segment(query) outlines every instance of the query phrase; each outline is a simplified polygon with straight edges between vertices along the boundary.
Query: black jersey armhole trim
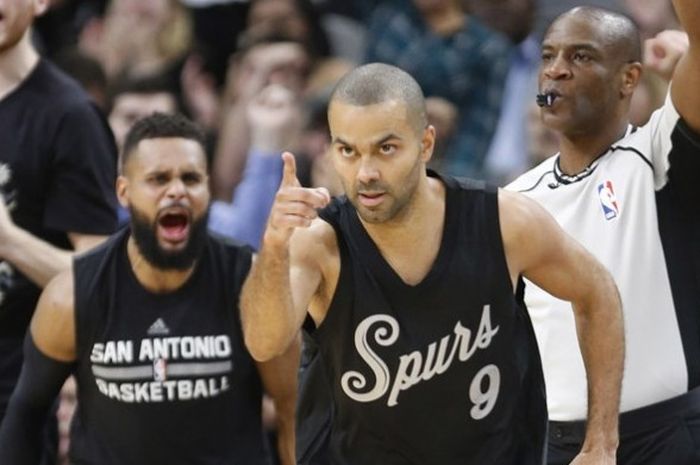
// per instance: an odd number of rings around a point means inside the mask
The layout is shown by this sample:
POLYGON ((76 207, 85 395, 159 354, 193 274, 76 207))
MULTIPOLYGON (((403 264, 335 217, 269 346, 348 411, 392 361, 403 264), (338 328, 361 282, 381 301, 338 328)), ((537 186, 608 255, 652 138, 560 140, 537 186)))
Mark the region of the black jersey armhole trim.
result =
POLYGON ((320 338, 324 337, 326 332, 325 328, 329 326, 328 322, 335 318, 336 312, 332 310, 336 306, 344 299, 351 301, 353 300, 353 265, 349 253, 348 245, 344 239, 339 225, 333 219, 320 217, 329 224, 335 232, 339 256, 339 273, 334 293, 328 305, 326 314, 320 325, 317 325, 307 310, 307 313, 302 328, 313 338, 318 342, 320 338))
POLYGON ((513 286, 511 275, 507 260, 501 225, 501 221, 499 195, 499 189, 488 185, 485 191, 487 202, 487 206, 491 203, 493 207, 487 210, 494 213, 488 214, 488 220, 496 235, 493 241, 490 241, 494 251, 499 257, 496 261, 498 269, 504 276, 506 289, 514 299, 516 290, 513 286))
POLYGON ((129 229, 125 227, 120 229, 106 240, 94 248, 74 256, 72 269, 73 287, 73 315, 76 350, 76 367, 83 358, 84 351, 92 349, 85 344, 85 330, 92 331, 93 319, 88 313, 91 301, 91 297, 88 293, 96 289, 98 280, 104 273, 108 273, 109 260, 116 247, 119 251, 121 242, 125 242, 128 235, 129 229))
POLYGON ((682 134, 684 138, 699 150, 700 150, 700 133, 691 128, 686 121, 682 118, 680 118, 677 123, 675 128, 682 134))

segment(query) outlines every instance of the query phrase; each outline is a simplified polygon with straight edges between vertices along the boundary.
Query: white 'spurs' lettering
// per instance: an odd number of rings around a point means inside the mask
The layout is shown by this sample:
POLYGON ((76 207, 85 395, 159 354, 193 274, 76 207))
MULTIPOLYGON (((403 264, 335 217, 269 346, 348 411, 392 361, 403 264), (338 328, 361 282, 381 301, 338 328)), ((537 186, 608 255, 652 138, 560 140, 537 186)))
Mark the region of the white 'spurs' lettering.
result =
MULTIPOLYGON (((477 350, 488 348, 500 327, 491 325, 490 305, 484 305, 480 323, 475 338, 472 331, 457 322, 452 333, 428 345, 425 354, 418 350, 399 356, 399 365, 392 380, 387 364, 371 347, 370 343, 372 339, 378 344, 385 347, 393 345, 398 338, 400 331, 398 321, 391 316, 383 314, 373 315, 363 320, 357 327, 354 338, 356 350, 374 376, 374 383, 370 390, 365 390, 368 384, 366 376, 357 371, 346 371, 341 378, 341 386, 345 395, 358 402, 369 402, 382 398, 388 391, 387 406, 392 407, 398 405, 400 393, 423 381, 427 381, 446 372, 456 358, 461 362, 467 362, 477 350)), ((488 415, 495 405, 500 387, 500 371, 496 365, 490 364, 481 369, 475 376, 469 389, 469 398, 474 405, 470 412, 472 419, 481 420, 488 415), (482 390, 484 379, 488 379, 487 387, 482 390)))

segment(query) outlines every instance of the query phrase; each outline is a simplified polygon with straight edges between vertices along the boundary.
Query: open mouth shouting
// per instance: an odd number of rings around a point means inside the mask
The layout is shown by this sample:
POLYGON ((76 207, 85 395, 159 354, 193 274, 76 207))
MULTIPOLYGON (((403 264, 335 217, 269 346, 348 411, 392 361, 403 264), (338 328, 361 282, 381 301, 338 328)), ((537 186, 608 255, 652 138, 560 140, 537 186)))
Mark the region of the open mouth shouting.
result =
POLYGON ((164 209, 158 216, 157 221, 157 228, 158 236, 165 242, 174 246, 186 243, 189 237, 190 232, 191 218, 189 211, 181 207, 164 209))

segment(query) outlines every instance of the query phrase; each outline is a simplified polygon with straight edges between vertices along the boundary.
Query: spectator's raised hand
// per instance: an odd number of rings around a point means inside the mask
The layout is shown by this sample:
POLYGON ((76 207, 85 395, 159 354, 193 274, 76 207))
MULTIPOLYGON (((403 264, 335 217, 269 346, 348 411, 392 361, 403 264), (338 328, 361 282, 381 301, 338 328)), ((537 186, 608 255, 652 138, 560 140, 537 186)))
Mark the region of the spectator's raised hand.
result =
POLYGON ((301 45, 290 42, 273 43, 257 45, 251 48, 242 59, 239 72, 234 76, 233 91, 236 100, 254 98, 263 88, 272 83, 280 84, 297 92, 301 90, 305 81, 308 64, 308 55, 301 45))
POLYGON ((670 82, 676 66, 684 53, 688 50, 689 44, 688 36, 685 32, 676 30, 666 30, 661 32, 654 37, 645 41, 644 46, 644 56, 643 58, 645 67, 670 82))
POLYGON ((300 133, 302 124, 301 117, 302 112, 298 96, 291 90, 279 84, 270 84, 248 103, 247 110, 247 117, 250 128, 251 140, 251 147, 266 153, 278 154, 285 149, 289 149, 300 133))

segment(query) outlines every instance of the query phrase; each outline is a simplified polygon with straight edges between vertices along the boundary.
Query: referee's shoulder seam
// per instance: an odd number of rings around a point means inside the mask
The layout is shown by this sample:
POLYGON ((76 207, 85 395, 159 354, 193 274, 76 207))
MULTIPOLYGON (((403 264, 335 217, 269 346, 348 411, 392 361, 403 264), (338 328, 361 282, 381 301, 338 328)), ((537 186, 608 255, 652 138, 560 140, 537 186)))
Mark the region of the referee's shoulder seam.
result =
POLYGON ((640 150, 636 148, 631 146, 614 145, 610 147, 610 151, 623 151, 630 152, 636 155, 653 171, 654 171, 653 165, 650 159, 645 156, 640 150))
POLYGON ((542 173, 535 183, 530 187, 522 189, 518 189, 517 192, 522 193, 524 193, 532 191, 536 189, 542 182, 546 176, 554 173, 553 168, 542 173))

